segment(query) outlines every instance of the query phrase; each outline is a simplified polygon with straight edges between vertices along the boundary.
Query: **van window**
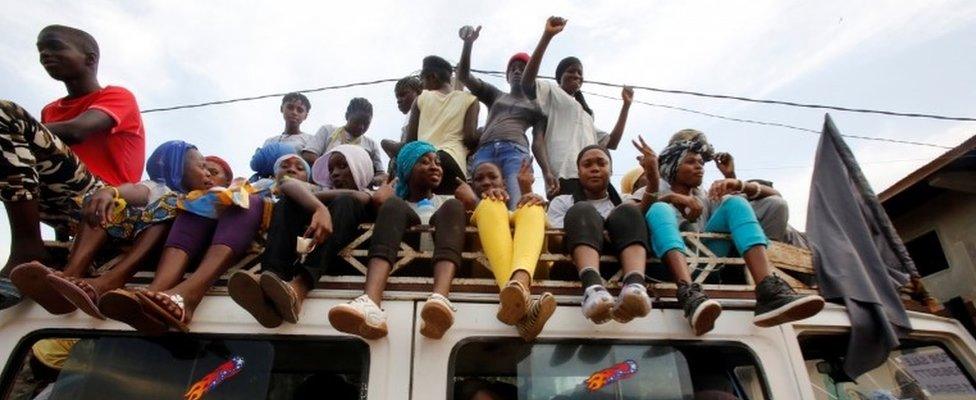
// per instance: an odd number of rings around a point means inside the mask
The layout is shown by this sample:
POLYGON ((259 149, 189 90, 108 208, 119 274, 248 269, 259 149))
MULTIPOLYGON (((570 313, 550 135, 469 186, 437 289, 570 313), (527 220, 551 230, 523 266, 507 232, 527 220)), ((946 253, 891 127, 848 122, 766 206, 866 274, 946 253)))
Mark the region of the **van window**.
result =
POLYGON ((68 335, 36 335, 22 342, 8 364, 0 394, 5 400, 50 399, 183 399, 194 400, 204 398, 263 399, 313 399, 328 393, 330 399, 359 399, 365 395, 369 347, 360 340, 331 338, 311 339, 305 337, 293 339, 277 336, 273 339, 253 338, 226 338, 200 335, 147 338, 120 334, 116 336, 68 335))
POLYGON ((844 351, 847 347, 848 336, 844 335, 826 335, 822 336, 800 336, 801 348, 816 400, 860 400, 864 399, 899 400, 905 399, 920 400, 960 400, 976 398, 973 380, 952 355, 939 343, 910 340, 903 340, 901 346, 890 353, 887 360, 880 366, 857 378, 856 382, 846 376, 842 369, 844 351))
POLYGON ((448 398, 456 400, 496 399, 517 400, 610 399, 746 399, 757 400, 765 398, 761 371, 755 358, 743 345, 729 344, 669 342, 635 343, 607 342, 593 340, 526 343, 516 339, 486 339, 463 341, 453 350, 449 380, 454 385, 448 389, 448 398))

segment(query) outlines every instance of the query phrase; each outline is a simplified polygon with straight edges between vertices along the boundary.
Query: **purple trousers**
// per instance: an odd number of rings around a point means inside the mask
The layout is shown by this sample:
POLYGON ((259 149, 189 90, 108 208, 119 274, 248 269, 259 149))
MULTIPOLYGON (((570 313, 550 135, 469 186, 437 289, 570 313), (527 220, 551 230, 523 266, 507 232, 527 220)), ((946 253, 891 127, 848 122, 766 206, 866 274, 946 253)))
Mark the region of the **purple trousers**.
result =
POLYGON ((263 199, 257 195, 250 195, 250 208, 229 207, 215 220, 182 211, 176 218, 169 232, 165 246, 178 248, 186 252, 191 259, 199 256, 208 247, 214 245, 224 245, 230 248, 235 256, 243 255, 248 249, 259 229, 263 214, 263 199))

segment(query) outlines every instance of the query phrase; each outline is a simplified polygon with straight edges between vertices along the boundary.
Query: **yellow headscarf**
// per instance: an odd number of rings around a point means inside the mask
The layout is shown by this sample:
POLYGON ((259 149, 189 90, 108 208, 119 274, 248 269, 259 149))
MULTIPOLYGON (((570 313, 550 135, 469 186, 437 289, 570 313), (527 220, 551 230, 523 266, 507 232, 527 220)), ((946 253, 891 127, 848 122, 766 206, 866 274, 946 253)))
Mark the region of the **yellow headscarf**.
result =
POLYGON ((642 168, 638 166, 633 169, 629 171, 622 177, 620 185, 623 193, 626 194, 632 194, 634 190, 635 185, 644 172, 642 168))

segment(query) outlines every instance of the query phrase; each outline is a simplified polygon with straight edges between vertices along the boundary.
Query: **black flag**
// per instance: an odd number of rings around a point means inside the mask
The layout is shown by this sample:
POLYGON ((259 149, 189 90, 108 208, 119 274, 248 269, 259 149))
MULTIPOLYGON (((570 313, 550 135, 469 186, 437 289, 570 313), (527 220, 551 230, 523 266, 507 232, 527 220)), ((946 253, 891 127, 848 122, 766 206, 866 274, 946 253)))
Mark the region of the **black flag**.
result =
POLYGON ((809 238, 814 247, 814 264, 822 294, 825 299, 845 305, 851 321, 851 333, 844 365, 845 374, 854 378, 883 364, 891 350, 899 345, 899 339, 912 329, 897 288, 906 284, 911 276, 917 275, 915 267, 883 208, 863 175, 857 162, 828 114, 816 154, 811 186, 806 227, 809 238))

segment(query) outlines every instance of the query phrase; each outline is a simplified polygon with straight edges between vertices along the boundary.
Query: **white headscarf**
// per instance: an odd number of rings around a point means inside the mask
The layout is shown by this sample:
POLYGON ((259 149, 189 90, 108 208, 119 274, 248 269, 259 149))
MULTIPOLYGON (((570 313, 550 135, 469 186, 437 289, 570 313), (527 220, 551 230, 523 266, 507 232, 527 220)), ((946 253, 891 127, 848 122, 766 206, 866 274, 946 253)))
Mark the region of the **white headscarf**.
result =
POLYGON ((335 147, 327 152, 316 160, 312 168, 312 177, 315 183, 327 189, 334 189, 331 178, 331 172, 328 165, 330 157, 334 153, 339 153, 343 155, 352 173, 356 185, 359 190, 363 190, 367 189, 372 181, 374 174, 374 170, 372 160, 368 152, 361 146, 348 144, 344 144, 335 147))

